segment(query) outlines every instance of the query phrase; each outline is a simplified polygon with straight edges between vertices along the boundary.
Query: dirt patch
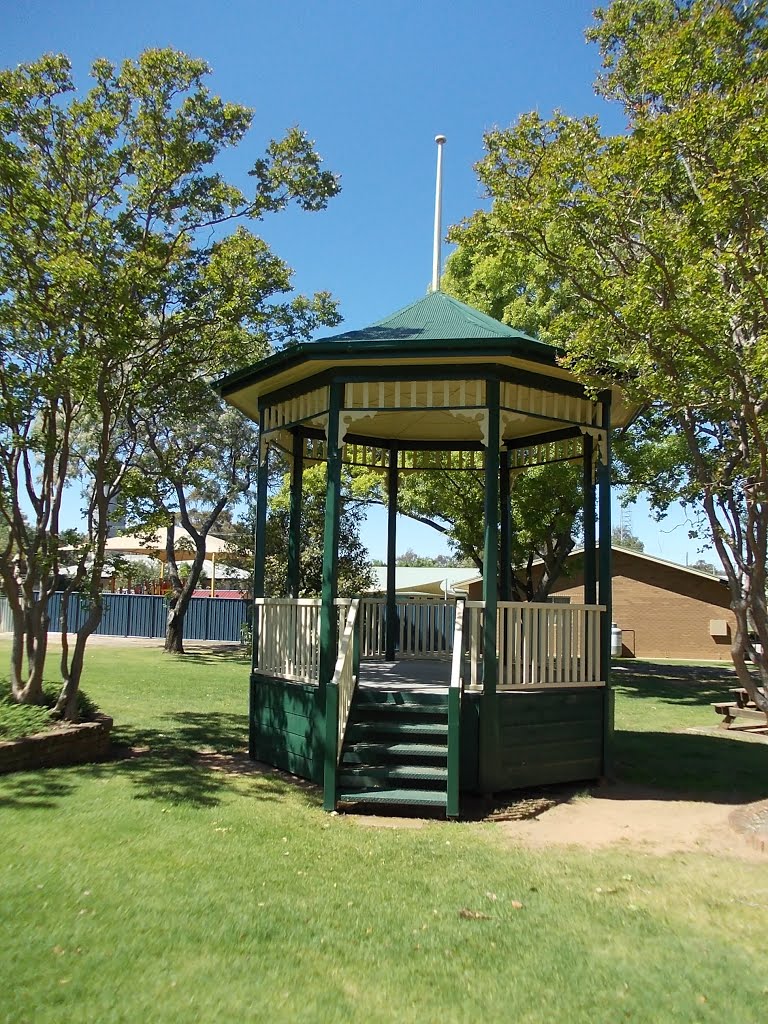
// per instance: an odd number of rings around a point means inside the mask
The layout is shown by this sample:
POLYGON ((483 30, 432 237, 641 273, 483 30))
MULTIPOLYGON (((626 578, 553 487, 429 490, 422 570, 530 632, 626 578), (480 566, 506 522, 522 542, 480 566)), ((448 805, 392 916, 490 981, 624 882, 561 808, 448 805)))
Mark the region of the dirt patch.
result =
POLYGON ((748 845, 732 826, 731 816, 735 809, 732 804, 688 800, 660 792, 622 784, 598 789, 590 796, 579 796, 558 804, 532 820, 501 822, 498 827, 510 842, 532 848, 542 848, 558 845, 593 850, 617 846, 638 849, 656 855, 684 852, 696 852, 724 854, 747 860, 762 860, 765 855, 757 847, 748 845))

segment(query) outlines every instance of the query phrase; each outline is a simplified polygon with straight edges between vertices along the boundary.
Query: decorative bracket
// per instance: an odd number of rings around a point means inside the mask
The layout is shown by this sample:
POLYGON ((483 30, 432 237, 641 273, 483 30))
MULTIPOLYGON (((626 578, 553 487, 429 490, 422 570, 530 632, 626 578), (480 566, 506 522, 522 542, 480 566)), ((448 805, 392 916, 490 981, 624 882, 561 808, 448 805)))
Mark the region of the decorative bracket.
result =
POLYGON ((596 442, 597 452, 602 465, 606 466, 608 461, 607 448, 607 432, 602 428, 586 426, 580 426, 580 430, 583 435, 589 435, 593 437, 596 442))

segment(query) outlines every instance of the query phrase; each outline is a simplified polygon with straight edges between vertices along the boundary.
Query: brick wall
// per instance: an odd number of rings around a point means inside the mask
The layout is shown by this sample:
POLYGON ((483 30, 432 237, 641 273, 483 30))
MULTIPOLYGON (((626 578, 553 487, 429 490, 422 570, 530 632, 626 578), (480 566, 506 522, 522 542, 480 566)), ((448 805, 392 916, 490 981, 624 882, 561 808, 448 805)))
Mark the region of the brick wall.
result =
MULTIPOLYGON (((727 586, 714 577, 708 577, 670 564, 647 559, 613 549, 613 619, 623 630, 624 654, 642 658, 658 658, 730 661, 730 641, 735 628, 735 619, 729 608, 729 592, 727 586), (710 636, 710 620, 726 620, 729 635, 721 639, 710 636)), ((581 555, 572 559, 572 575, 558 580, 551 592, 552 596, 567 596, 575 603, 583 603, 583 573, 574 569, 581 555)), ((469 595, 472 600, 482 600, 482 586, 472 584, 469 595)))
POLYGON ((99 761, 107 757, 110 750, 110 734, 113 722, 110 717, 99 715, 95 721, 63 726, 19 740, 0 742, 0 774, 19 771, 99 761))
MULTIPOLYGON (((692 573, 684 568, 652 561, 613 550, 613 621, 623 629, 624 653, 643 658, 730 660, 730 641, 735 625, 735 618, 729 608, 729 590, 718 579, 692 573), (729 627, 727 637, 715 639, 710 634, 710 620, 726 620, 729 627)), ((583 601, 583 578, 580 572, 576 576, 558 581, 552 591, 553 595, 570 596, 573 602, 583 601)))

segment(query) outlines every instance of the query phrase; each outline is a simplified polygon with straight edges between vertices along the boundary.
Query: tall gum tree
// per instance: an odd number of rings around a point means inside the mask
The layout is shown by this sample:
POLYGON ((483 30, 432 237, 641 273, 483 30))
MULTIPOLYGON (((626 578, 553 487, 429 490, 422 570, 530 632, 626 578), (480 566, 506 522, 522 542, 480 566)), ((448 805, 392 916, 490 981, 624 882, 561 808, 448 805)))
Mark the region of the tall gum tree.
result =
POLYGON ((17 701, 41 701, 51 602, 62 558, 60 521, 65 487, 73 477, 80 482, 84 538, 62 600, 61 692, 56 711, 73 718, 85 647, 101 616, 101 581, 110 507, 118 500, 146 446, 133 411, 152 408, 155 397, 220 370, 220 364, 239 365, 299 324, 336 322, 335 306, 326 292, 276 303, 272 297, 290 287, 287 271, 248 226, 294 202, 303 210, 321 210, 340 187, 298 127, 270 144, 252 167, 249 193, 227 182, 213 166, 219 154, 241 142, 252 123, 252 111, 212 95, 205 84, 207 64, 172 50, 151 50, 117 68, 104 59, 93 63, 91 90, 77 94, 66 56, 50 56, 0 73, 0 516, 9 530, 0 569, 14 624, 10 671, 12 692, 17 701), (87 612, 71 646, 68 636, 71 601, 81 602, 87 612))
POLYGON ((617 382, 643 409, 627 458, 637 484, 646 488, 660 511, 677 498, 697 510, 727 579, 736 626, 731 649, 737 676, 760 708, 768 711, 768 700, 757 687, 768 683, 768 619, 766 615, 766 554, 768 538, 768 280, 766 276, 768 212, 768 6, 764 0, 618 0, 597 12, 587 37, 598 45, 604 67, 595 87, 604 98, 620 104, 628 121, 625 135, 605 136, 596 119, 525 114, 510 128, 485 135, 486 155, 476 168, 493 204, 451 232, 477 288, 494 283, 481 265, 484 259, 497 276, 504 267, 533 266, 562 298, 553 301, 548 336, 568 346, 567 364, 591 387, 617 382))

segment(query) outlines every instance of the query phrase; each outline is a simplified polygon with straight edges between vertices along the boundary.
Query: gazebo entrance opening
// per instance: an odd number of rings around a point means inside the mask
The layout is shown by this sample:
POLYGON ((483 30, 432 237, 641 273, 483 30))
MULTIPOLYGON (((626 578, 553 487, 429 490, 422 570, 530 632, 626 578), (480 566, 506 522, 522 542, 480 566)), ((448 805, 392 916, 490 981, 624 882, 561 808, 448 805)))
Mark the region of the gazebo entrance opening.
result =
POLYGON ((346 801, 436 803, 457 815, 461 790, 495 791, 525 785, 593 778, 606 772, 612 717, 609 671, 610 633, 610 429, 628 416, 617 393, 591 397, 557 361, 558 352, 436 291, 420 301, 366 330, 288 348, 221 382, 221 394, 262 425, 256 542, 254 661, 251 682, 251 755, 323 783, 327 808, 346 801), (484 487, 484 566, 482 601, 449 603, 398 598, 394 584, 397 496, 400 475, 416 471, 481 473, 484 487), (583 605, 515 603, 509 599, 510 481, 527 467, 578 459, 583 467, 585 574, 583 605), (381 599, 346 597, 337 593, 339 515, 342 464, 376 470, 386 477, 389 513, 387 594, 381 599), (288 595, 264 595, 268 446, 275 445, 291 459, 292 471, 288 595), (297 596, 303 468, 319 461, 328 465, 322 595, 309 599, 297 596), (408 687, 407 663, 419 668, 408 687))

